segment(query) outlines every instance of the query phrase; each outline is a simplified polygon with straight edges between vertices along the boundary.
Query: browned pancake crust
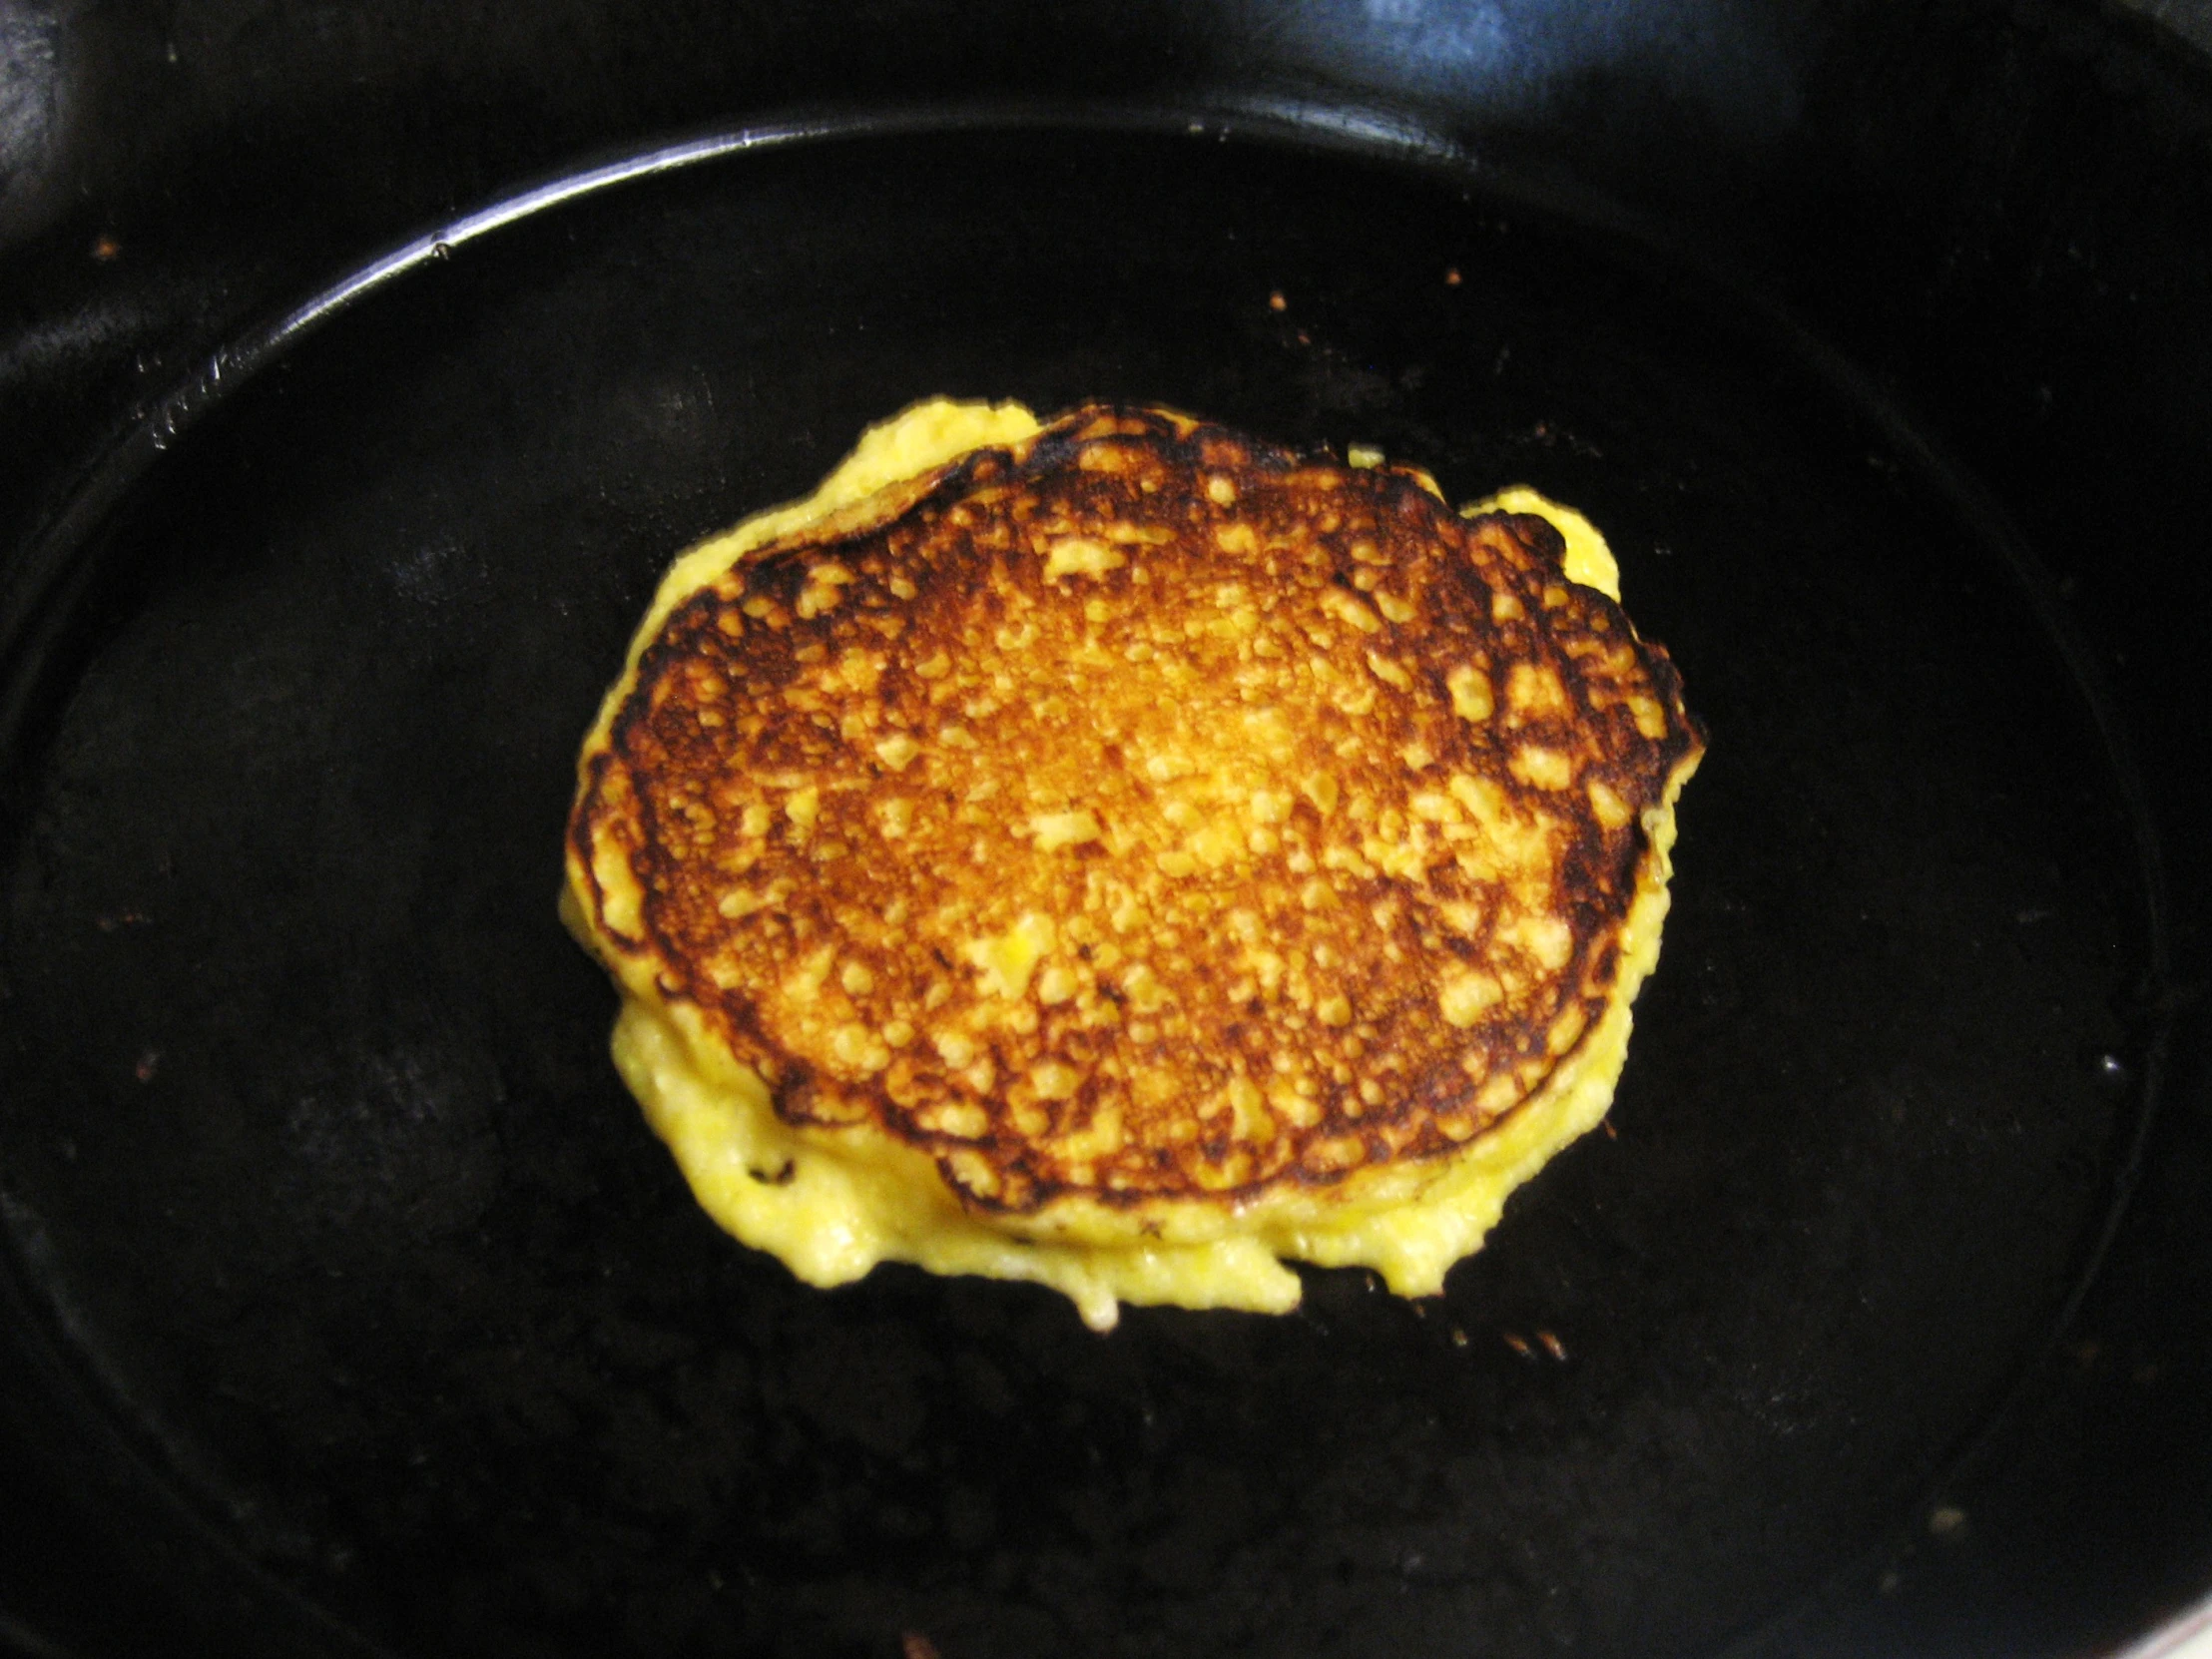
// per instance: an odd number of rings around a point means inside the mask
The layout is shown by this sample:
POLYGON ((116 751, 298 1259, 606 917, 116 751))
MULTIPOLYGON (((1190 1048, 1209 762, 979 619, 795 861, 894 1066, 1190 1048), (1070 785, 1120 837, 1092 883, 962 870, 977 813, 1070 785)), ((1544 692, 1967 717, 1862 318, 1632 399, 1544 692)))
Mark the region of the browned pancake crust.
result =
POLYGON ((931 1155, 969 1208, 1019 1216, 1073 1193, 1110 1203, 1245 1198, 1288 1182, 1327 1187, 1376 1166, 1447 1155, 1527 1097, 1596 1020, 1614 987, 1620 930, 1647 846, 1642 820, 1700 741, 1663 648, 1640 641, 1614 602, 1563 579, 1559 535, 1534 516, 1455 517, 1411 474, 1308 458, 1164 411, 1090 406, 1060 416, 1025 445, 963 456, 885 523, 816 542, 766 548, 672 610, 586 772, 570 828, 583 869, 615 847, 642 885, 644 938, 614 940, 655 959, 664 995, 689 1000, 794 1123, 873 1124, 931 1155))

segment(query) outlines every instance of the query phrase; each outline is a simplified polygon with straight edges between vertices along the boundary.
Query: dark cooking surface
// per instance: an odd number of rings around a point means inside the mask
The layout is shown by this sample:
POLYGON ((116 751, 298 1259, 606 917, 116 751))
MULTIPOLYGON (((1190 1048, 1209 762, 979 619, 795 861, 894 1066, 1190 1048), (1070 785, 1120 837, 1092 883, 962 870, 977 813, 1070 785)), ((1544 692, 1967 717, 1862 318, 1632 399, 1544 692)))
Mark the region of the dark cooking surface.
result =
MULTIPOLYGON (((127 492, 73 627, 47 649, 44 716, 3 762, 24 806, 6 854, 4 1159, 9 1243, 62 1362, 217 1538, 352 1628, 403 1653, 888 1652, 920 1630, 945 1653, 1694 1653, 1778 1615, 1899 1525, 2046 1346, 2104 1220, 2142 1098, 2125 1008, 2149 951, 2130 828, 2072 675, 1987 532, 1930 468, 1734 300, 1491 184, 1198 137, 982 134, 747 155, 558 210, 394 284, 250 384, 127 492), (1287 440, 1372 441, 1433 468, 1454 497, 1521 480, 1587 508, 1615 541, 1631 613, 1674 652, 1713 749, 1684 802, 1676 905, 1614 1118, 1515 1200, 1489 1249, 1421 1307, 1319 1273, 1294 1319, 1138 1311, 1102 1341, 1046 1293, 890 1271, 825 1296, 729 1243, 697 1212, 603 1057, 612 997, 551 911, 571 753, 661 565, 686 540, 810 484, 867 420, 929 392, 1163 399, 1287 440)), ((258 1604, 263 1640, 307 1645, 313 1616, 258 1604)))

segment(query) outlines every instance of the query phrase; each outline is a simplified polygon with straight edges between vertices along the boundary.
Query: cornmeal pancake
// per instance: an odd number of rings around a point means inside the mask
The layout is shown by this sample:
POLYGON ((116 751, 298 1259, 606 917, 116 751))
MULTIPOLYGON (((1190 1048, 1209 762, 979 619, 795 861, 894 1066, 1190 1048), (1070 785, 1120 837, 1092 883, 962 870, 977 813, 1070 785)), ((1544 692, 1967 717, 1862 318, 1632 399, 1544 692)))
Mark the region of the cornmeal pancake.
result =
POLYGON ((818 497, 698 549, 673 571, 584 750, 569 836, 569 918, 626 990, 616 1057, 713 1214, 817 1284, 853 1279, 884 1258, 1056 1284, 1102 1327, 1125 1300, 1282 1309, 1298 1295, 1278 1256, 1373 1265, 1402 1294, 1428 1293, 1492 1223, 1507 1191, 1606 1110, 1625 1048, 1629 1000, 1656 956, 1676 794, 1702 752, 1672 665, 1621 613, 1601 539, 1532 496, 1459 517, 1418 470, 1304 456, 1168 410, 1086 405, 1039 424, 1024 409, 935 403, 876 430, 818 497))

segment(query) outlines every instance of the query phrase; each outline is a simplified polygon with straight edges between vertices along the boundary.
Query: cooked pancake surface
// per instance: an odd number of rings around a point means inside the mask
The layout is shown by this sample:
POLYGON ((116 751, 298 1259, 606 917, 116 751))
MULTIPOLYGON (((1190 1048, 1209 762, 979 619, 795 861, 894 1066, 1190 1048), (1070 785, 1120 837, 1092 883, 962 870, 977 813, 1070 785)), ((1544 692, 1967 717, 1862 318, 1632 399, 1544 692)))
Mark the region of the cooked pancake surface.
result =
MULTIPOLYGON (((1436 1197, 1457 1163, 1546 1095, 1577 1095, 1572 1134, 1603 1112, 1626 1034, 1626 1002, 1655 954, 1674 796, 1701 752, 1671 665, 1601 592, 1568 579, 1559 531, 1529 513, 1451 514, 1423 474, 1302 457, 1167 411, 1086 406, 753 549, 659 608, 585 752, 571 833, 572 896, 584 934, 639 998, 744 1077, 805 1155, 873 1158, 926 1186, 946 1220, 1049 1255, 1239 1244, 1321 1260, 1370 1260, 1398 1282, 1441 1276, 1353 1245, 1363 1220, 1436 1197)), ((1114 1296, 1281 1306, 1281 1284, 1260 1296, 1152 1296, 1128 1261, 1114 1296)), ((877 1256, 929 1257, 886 1229, 877 1256)), ((1007 1270, 1071 1287, 1048 1261, 1007 1270)))

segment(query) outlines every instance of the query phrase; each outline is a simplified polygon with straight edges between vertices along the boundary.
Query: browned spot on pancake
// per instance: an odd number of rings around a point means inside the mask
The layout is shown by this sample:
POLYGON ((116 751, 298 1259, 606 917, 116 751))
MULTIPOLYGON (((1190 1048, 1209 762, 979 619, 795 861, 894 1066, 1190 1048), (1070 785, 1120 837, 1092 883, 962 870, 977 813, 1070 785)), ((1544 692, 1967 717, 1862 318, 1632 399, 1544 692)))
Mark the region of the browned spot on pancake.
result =
POLYGON ((665 993, 690 1000, 794 1122, 872 1125, 929 1153, 971 1208, 1023 1214, 1071 1192, 1113 1203, 1240 1199, 1289 1182, 1324 1187, 1376 1165, 1448 1155, 1528 1097, 1597 1020, 1613 991, 1650 811, 1699 742, 1664 650, 1639 640, 1616 604, 1563 578, 1558 534, 1533 516, 1456 517, 1407 473, 1301 456, 1162 411, 1085 406, 1023 445, 964 456, 883 524, 761 551, 672 611, 587 774, 570 830, 587 869, 611 849, 632 867, 665 993))

